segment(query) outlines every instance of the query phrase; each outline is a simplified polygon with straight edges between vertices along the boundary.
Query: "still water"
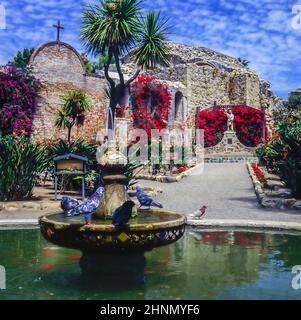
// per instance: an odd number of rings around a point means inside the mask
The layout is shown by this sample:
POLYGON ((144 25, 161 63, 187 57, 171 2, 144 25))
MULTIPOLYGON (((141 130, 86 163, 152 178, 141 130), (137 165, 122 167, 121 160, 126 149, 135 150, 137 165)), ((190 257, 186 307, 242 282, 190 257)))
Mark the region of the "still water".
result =
POLYGON ((81 271, 79 265, 80 251, 60 248, 46 242, 42 237, 38 229, 24 230, 0 230, 0 264, 6 268, 6 290, 0 290, 0 299, 301 299, 301 289, 293 290, 291 284, 293 279, 292 266, 301 265, 301 234, 280 234, 267 232, 204 230, 199 232, 189 228, 184 237, 177 242, 169 246, 156 249, 151 252, 146 253, 147 265, 145 270, 146 278, 146 283, 137 287, 122 287, 116 282, 104 288, 94 282, 88 283, 81 278, 81 271))

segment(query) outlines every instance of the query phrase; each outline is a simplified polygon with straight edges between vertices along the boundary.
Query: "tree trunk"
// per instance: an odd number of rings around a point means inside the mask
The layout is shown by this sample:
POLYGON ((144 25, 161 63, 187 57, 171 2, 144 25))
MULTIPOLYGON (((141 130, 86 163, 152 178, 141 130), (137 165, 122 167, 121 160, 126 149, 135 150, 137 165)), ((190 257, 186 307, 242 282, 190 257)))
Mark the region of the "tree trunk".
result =
POLYGON ((122 104, 124 96, 125 96, 126 88, 127 87, 120 85, 122 84, 118 84, 114 89, 111 89, 110 96, 110 103, 109 108, 111 112, 109 112, 108 121, 108 129, 110 130, 114 130, 115 126, 115 115, 116 107, 120 104, 122 104))
POLYGON ((72 127, 68 127, 68 142, 70 145, 71 137, 71 131, 72 127))

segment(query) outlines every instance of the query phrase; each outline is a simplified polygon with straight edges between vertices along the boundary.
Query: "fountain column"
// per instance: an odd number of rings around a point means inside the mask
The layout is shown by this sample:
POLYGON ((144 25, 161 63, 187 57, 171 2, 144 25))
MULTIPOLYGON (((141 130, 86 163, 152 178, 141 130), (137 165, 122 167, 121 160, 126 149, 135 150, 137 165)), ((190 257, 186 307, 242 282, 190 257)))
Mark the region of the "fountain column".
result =
POLYGON ((114 211, 122 205, 122 204, 130 199, 126 191, 126 180, 127 178, 124 173, 127 167, 127 158, 121 153, 116 150, 114 141, 110 141, 109 144, 108 149, 102 156, 100 155, 97 156, 97 161, 99 162, 101 169, 103 173, 103 179, 105 191, 101 204, 95 213, 94 218, 99 219, 110 219, 114 211))

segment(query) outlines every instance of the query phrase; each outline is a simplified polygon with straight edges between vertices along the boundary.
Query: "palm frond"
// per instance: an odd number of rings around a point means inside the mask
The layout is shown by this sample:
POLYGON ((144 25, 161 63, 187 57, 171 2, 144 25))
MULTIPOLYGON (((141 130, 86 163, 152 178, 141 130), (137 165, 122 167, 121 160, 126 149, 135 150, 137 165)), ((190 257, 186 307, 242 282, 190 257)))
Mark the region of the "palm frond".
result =
POLYGON ((154 68, 157 64, 162 63, 169 66, 169 49, 167 44, 168 38, 168 19, 162 18, 159 12, 152 11, 144 18, 142 18, 142 23, 143 27, 142 32, 139 34, 138 47, 134 50, 135 60, 136 63, 143 68, 154 68))
POLYGON ((141 13, 141 6, 142 0, 114 0, 116 1, 101 0, 100 5, 88 6, 83 12, 83 17, 82 22, 83 26, 81 32, 81 38, 83 41, 88 52, 94 55, 105 54, 109 51, 117 53, 119 55, 123 54, 133 47, 136 41, 137 35, 141 27, 139 17, 141 13))

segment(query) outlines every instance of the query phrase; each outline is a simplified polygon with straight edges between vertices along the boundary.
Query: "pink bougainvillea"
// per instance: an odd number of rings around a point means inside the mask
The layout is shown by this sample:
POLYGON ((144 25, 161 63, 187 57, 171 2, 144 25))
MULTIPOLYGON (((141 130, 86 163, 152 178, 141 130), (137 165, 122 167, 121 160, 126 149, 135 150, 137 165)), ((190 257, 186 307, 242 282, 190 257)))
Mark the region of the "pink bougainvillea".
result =
POLYGON ((34 111, 35 101, 38 91, 41 87, 40 82, 32 76, 28 70, 19 70, 15 67, 7 66, 0 69, 0 129, 3 135, 7 134, 24 135, 28 136, 32 130, 32 123, 34 111))

